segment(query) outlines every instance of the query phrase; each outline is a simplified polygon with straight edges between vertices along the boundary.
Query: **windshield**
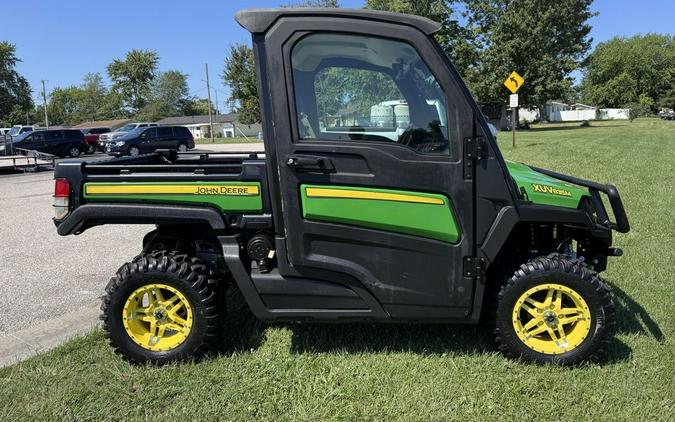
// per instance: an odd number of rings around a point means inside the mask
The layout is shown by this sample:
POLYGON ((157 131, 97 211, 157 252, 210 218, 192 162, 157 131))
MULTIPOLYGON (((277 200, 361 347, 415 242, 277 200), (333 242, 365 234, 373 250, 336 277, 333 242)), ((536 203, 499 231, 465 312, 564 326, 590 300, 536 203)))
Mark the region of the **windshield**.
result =
POLYGON ((134 138, 138 136, 147 128, 143 127, 139 127, 129 131, 122 136, 122 138, 134 138))
POLYGON ((91 130, 92 129, 86 128, 82 128, 84 129, 80 129, 80 130, 84 135, 88 134, 91 130))
POLYGON ((10 131, 9 132, 10 135, 14 136, 18 135, 20 130, 21 130, 21 127, 12 127, 10 131))
POLYGON ((133 130, 136 128, 136 124, 128 124, 116 130, 118 132, 128 132, 133 130))

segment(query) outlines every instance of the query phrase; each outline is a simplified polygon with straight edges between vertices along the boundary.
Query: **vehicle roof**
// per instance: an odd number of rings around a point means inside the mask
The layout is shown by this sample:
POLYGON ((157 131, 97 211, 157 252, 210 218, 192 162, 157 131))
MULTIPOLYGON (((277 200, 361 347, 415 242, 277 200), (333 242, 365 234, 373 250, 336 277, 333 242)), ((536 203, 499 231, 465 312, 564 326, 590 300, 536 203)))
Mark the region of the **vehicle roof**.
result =
POLYGON ((364 9, 322 8, 276 8, 272 9, 245 9, 236 13, 235 18, 240 25, 252 33, 261 33, 266 31, 275 22, 282 17, 326 17, 338 19, 343 18, 362 19, 386 22, 390 22, 412 26, 430 35, 441 29, 441 24, 430 19, 414 15, 364 9))

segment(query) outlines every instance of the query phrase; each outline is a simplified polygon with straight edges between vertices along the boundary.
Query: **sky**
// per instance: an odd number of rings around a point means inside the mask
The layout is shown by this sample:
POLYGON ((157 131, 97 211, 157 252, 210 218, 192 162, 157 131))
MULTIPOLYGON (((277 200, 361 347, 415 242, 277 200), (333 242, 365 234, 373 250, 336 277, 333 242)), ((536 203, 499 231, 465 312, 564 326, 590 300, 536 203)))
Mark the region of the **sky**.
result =
MULTIPOLYGON (((102 1, 98 0, 0 0, 2 14, 5 18, 0 26, 0 40, 6 40, 16 45, 18 57, 23 61, 16 68, 31 84, 36 102, 40 102, 39 89, 44 78, 47 92, 54 88, 80 84, 85 74, 99 72, 105 77, 106 66, 115 58, 123 58, 126 52, 132 49, 154 49, 160 56, 159 71, 175 69, 187 74, 191 96, 206 98, 206 89, 204 64, 208 63, 213 101, 217 95, 219 109, 227 110, 225 103, 228 91, 221 78, 226 54, 230 45, 236 43, 250 43, 250 35, 233 20, 236 11, 245 8, 276 7, 291 2, 287 0, 135 0, 102 1)), ((618 35, 625 36, 648 32, 673 33, 675 28, 675 0, 595 0, 591 9, 599 14, 591 19, 593 45, 618 35)), ((341 7, 363 7, 364 0, 341 0, 341 7)))

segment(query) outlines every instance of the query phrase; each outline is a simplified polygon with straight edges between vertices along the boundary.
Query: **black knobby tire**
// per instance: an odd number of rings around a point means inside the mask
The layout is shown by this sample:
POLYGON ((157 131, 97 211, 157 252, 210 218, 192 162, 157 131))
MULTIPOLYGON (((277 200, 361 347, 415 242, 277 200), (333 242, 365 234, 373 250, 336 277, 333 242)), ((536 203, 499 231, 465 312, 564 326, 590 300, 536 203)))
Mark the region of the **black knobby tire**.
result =
POLYGON ((137 256, 132 262, 124 264, 107 285, 101 308, 104 334, 109 340, 115 351, 126 359, 136 363, 150 363, 162 364, 202 357, 217 342, 221 326, 220 322, 222 309, 217 306, 216 282, 210 278, 207 268, 196 258, 191 258, 186 255, 177 255, 163 251, 157 251, 153 253, 137 256), (131 339, 124 326, 123 317, 125 303, 131 294, 143 285, 160 282, 176 289, 184 295, 192 308, 193 322, 189 333, 184 342, 172 350, 164 351, 152 351, 140 346, 131 339))
POLYGON ((599 360, 604 353, 613 335, 615 324, 615 310, 610 289, 597 273, 578 260, 561 254, 552 254, 548 256, 536 258, 521 266, 502 288, 499 294, 495 325, 495 340, 500 351, 508 357, 522 359, 538 363, 551 363, 573 365, 586 361, 599 360), (571 350, 555 354, 540 353, 527 346, 518 336, 514 327, 513 314, 514 307, 519 297, 535 286, 549 283, 555 283, 571 289, 578 293, 588 305, 590 312, 590 329, 588 334, 580 344, 571 350))

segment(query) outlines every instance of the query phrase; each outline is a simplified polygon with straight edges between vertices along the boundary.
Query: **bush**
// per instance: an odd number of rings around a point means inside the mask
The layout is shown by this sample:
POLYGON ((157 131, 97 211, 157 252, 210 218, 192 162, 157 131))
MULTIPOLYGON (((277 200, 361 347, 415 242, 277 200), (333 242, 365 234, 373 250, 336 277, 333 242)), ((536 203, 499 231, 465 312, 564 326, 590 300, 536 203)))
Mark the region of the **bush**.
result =
POLYGON ((655 114, 656 109, 656 105, 654 100, 650 97, 645 94, 640 94, 638 102, 630 103, 626 107, 630 109, 630 113, 629 117, 631 121, 632 120, 639 117, 652 116, 655 114))

